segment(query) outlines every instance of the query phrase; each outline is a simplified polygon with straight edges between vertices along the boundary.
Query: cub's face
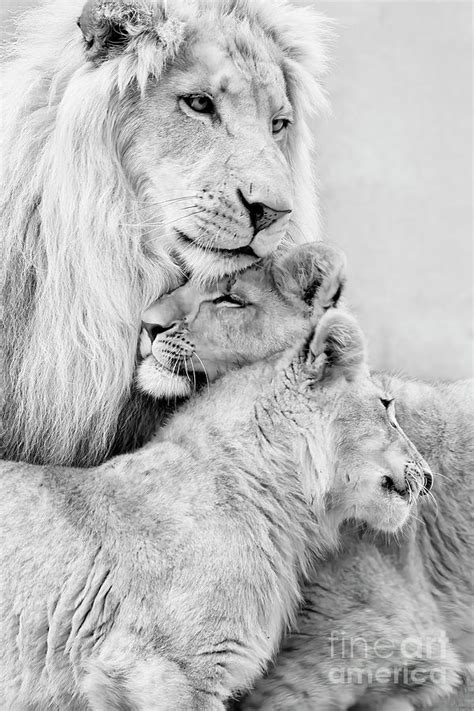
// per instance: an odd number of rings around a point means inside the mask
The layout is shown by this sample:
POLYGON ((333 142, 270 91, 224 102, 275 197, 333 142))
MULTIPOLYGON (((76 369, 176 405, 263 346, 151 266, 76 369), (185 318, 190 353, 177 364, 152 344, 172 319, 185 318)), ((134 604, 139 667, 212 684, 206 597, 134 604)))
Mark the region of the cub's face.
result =
POLYGON ((185 397, 191 394, 196 383, 203 376, 211 381, 230 370, 274 355, 286 349, 303 338, 311 323, 319 318, 327 307, 335 303, 339 297, 344 279, 345 260, 341 252, 326 244, 316 243, 295 248, 284 257, 257 265, 238 275, 220 280, 214 287, 201 290, 190 282, 155 302, 143 315, 144 328, 140 339, 140 361, 137 372, 137 381, 141 389, 159 398, 185 397))
POLYGON ((143 359, 138 369, 138 383, 142 389, 158 397, 188 396, 192 392, 197 372, 212 381, 229 370, 264 358, 283 350, 302 337, 308 324, 308 310, 303 301, 287 299, 271 285, 269 273, 262 269, 252 268, 235 277, 221 280, 214 289, 202 291, 189 283, 159 300, 144 316, 146 326, 143 330, 140 342, 140 354, 143 359), (147 317, 153 321, 151 327, 146 321, 147 317))
POLYGON ((326 511, 329 516, 333 515, 338 523, 348 519, 363 520, 375 529, 390 532, 395 531, 406 522, 419 495, 430 489, 432 485, 432 477, 429 466, 398 424, 396 417, 396 403, 390 392, 384 390, 372 380, 365 366, 347 378, 342 375, 330 378, 314 390, 314 403, 317 410, 317 422, 315 442, 325 442, 324 451, 319 451, 322 463, 321 471, 331 472, 331 486, 326 501, 326 511))
POLYGON ((275 426, 275 413, 280 412, 290 421, 291 432, 288 449, 295 441, 301 458, 300 468, 308 500, 316 502, 316 511, 323 509, 325 513, 324 521, 331 531, 337 531, 339 524, 348 519, 358 519, 379 530, 393 532, 405 523, 418 496, 431 489, 433 478, 428 465, 397 423, 393 396, 371 378, 366 361, 364 339, 356 322, 342 310, 329 309, 322 317, 311 335, 306 337, 299 352, 283 355, 274 377, 275 391, 270 394, 272 403, 262 408, 260 427, 266 430, 269 441, 275 426))

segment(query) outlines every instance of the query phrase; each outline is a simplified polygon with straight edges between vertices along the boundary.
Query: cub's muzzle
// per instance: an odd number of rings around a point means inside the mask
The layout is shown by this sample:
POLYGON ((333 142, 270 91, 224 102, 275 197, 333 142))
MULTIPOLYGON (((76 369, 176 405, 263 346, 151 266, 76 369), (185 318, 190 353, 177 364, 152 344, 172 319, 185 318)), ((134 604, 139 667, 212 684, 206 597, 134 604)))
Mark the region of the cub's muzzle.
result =
POLYGON ((411 482, 416 481, 420 488, 419 495, 424 495, 432 489, 433 483, 433 475, 429 466, 424 460, 422 461, 409 460, 405 465, 404 470, 405 478, 408 484, 411 482))

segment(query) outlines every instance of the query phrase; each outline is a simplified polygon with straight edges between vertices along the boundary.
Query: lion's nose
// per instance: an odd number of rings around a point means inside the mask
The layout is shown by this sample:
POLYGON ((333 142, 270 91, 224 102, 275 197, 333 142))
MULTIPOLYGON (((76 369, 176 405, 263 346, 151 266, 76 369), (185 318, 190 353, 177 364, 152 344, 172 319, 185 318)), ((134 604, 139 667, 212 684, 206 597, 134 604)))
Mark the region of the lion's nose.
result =
POLYGON ((252 202, 248 201, 239 189, 239 197, 249 213, 250 219, 255 235, 262 230, 270 226, 283 216, 292 212, 291 208, 275 207, 269 206, 262 202, 252 202))

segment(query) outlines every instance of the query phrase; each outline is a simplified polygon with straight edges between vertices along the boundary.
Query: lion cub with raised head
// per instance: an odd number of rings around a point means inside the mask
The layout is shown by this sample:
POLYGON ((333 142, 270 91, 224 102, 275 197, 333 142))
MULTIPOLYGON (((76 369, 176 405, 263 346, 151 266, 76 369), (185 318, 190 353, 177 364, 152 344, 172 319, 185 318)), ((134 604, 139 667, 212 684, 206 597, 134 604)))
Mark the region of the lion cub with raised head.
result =
MULTIPOLYGON (((308 327, 290 350, 228 374, 188 403, 146 448, 87 471, 2 463, 2 520, 6 529, 0 549, 4 574, 0 654, 6 682, 1 703, 5 708, 113 708, 223 711, 226 700, 251 687, 277 649, 283 630, 293 619, 300 596, 300 581, 310 568, 312 555, 335 546, 340 523, 353 516, 383 530, 395 530, 406 521, 412 505, 431 479, 424 461, 387 411, 381 389, 369 378, 362 334, 350 315, 329 308, 316 327, 310 324, 319 291, 304 269, 292 271, 298 262, 289 260, 270 273, 276 284, 284 272, 289 303, 296 295, 292 288, 298 283, 308 327), (354 421, 365 423, 354 433, 354 421)), ((226 319, 237 309, 211 310, 227 333, 226 319)), ((258 340, 271 341, 271 332, 261 332, 258 340)))

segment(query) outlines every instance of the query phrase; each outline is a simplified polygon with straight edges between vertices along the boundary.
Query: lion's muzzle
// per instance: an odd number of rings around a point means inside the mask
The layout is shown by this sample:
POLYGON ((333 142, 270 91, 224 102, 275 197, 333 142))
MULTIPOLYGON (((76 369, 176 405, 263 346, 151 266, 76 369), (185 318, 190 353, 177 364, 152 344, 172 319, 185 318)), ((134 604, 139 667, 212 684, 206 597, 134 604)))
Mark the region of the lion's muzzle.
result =
POLYGON ((272 207, 262 202, 251 202, 247 200, 241 190, 238 190, 239 197, 247 210, 249 214, 252 227, 254 231, 254 237, 259 232, 271 226, 281 218, 291 213, 292 209, 286 206, 272 207))

